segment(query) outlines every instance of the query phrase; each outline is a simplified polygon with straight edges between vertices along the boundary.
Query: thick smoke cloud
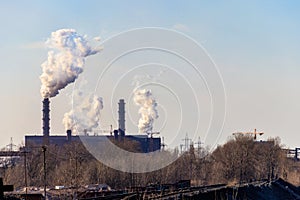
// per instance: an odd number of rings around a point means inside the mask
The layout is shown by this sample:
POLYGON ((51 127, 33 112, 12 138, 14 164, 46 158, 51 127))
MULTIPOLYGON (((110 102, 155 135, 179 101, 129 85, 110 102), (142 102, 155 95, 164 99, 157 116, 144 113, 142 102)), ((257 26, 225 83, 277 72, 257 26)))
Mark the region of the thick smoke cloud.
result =
POLYGON ((134 97, 133 99, 136 105, 140 107, 139 110, 140 117, 138 125, 139 131, 141 133, 145 133, 149 134, 152 133, 154 120, 158 118, 157 104, 155 99, 152 94, 151 90, 141 89, 139 90, 135 90, 134 93, 134 97))
POLYGON ((76 133, 81 133, 85 131, 92 131, 92 129, 97 128, 99 124, 100 118, 100 112, 103 108, 103 102, 102 98, 95 95, 89 94, 91 95, 85 95, 81 92, 77 92, 74 94, 74 98, 76 98, 76 102, 78 102, 78 104, 74 105, 72 110, 64 115, 63 122, 64 125, 66 130, 70 129, 71 130, 76 133))
POLYGON ((94 49, 89 45, 87 40, 85 36, 79 35, 75 30, 71 29, 61 29, 51 33, 51 37, 47 40, 46 44, 49 49, 48 56, 47 60, 42 64, 42 68, 43 72, 40 77, 41 83, 42 81, 41 91, 40 91, 43 98, 48 98, 56 96, 60 90, 64 88, 69 84, 75 81, 79 75, 79 74, 83 72, 86 57, 98 53, 100 50, 100 48, 94 49))

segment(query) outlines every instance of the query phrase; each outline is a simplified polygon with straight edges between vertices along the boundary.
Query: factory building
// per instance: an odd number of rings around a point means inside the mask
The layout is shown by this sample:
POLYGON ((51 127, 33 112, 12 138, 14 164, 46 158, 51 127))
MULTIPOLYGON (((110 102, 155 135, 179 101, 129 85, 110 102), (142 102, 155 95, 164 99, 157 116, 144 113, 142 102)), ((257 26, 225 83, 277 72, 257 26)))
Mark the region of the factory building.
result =
MULTIPOLYGON (((110 135, 93 135, 89 136, 85 132, 84 137, 97 137, 97 139, 101 139, 101 137, 106 137, 112 140, 116 140, 121 142, 125 137, 125 140, 130 141, 136 142, 139 146, 142 153, 154 152, 155 151, 160 150, 161 146, 161 138, 157 137, 150 137, 147 135, 127 135, 125 127, 125 103, 124 99, 120 99, 118 104, 119 106, 119 112, 118 110, 119 117, 118 121, 119 125, 118 129, 112 131, 110 135)), ((43 100, 43 117, 42 121, 43 127, 43 135, 25 135, 25 146, 36 145, 57 145, 61 146, 72 141, 80 141, 80 136, 76 135, 76 136, 72 135, 71 129, 66 131, 68 132, 64 135, 50 135, 50 102, 48 98, 43 100)))

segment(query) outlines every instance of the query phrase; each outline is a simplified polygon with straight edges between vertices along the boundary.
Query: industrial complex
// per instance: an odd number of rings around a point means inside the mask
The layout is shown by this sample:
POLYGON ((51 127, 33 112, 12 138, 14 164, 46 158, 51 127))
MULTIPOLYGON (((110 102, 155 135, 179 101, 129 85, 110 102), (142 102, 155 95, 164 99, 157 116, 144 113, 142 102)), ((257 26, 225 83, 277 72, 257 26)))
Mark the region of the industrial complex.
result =
POLYGON ((43 103, 42 116, 43 131, 42 135, 25 135, 25 146, 34 145, 48 145, 50 144, 55 145, 59 145, 61 146, 69 142, 74 141, 80 141, 80 137, 98 137, 94 139, 100 139, 106 137, 111 140, 120 141, 124 139, 128 141, 132 141, 137 142, 142 153, 145 153, 157 151, 161 149, 161 137, 153 137, 153 134, 149 133, 150 134, 131 135, 127 135, 125 125, 125 103, 124 99, 120 99, 118 104, 119 108, 118 113, 119 118, 118 121, 118 128, 111 130, 109 135, 105 135, 91 134, 91 135, 86 131, 80 135, 72 135, 72 130, 66 130, 66 135, 50 135, 50 102, 48 98, 45 98, 42 103, 43 103))

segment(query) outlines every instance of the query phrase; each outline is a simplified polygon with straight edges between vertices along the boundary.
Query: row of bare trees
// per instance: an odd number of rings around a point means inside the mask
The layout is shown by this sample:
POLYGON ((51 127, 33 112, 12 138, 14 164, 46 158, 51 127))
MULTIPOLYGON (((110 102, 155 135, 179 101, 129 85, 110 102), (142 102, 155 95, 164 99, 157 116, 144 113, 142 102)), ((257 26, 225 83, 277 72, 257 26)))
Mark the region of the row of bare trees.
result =
POLYGON ((224 145, 219 147, 215 150, 211 156, 211 158, 213 161, 214 171, 218 172, 220 181, 224 182, 228 180, 236 182, 248 182, 256 180, 266 179, 270 180, 278 177, 283 176, 285 170, 284 165, 286 159, 286 155, 279 145, 279 139, 272 139, 267 141, 263 141, 259 142, 253 141, 252 137, 239 134, 235 136, 235 138, 229 141, 224 145))
MULTIPOLYGON (((179 155, 178 149, 168 153, 175 154, 179 157, 174 163, 160 170, 149 173, 135 174, 121 172, 110 168, 97 161, 94 157, 93 158, 80 142, 74 142, 67 144, 62 147, 58 146, 48 146, 46 153, 46 159, 47 185, 52 186, 58 185, 71 186, 79 186, 98 183, 106 183, 114 188, 124 188, 130 186, 144 186, 150 183, 173 183, 180 180, 191 179, 193 184, 198 185, 205 185, 221 183, 239 183, 265 179, 270 180, 279 177, 287 179, 291 170, 291 161, 288 160, 284 151, 281 147, 278 138, 260 142, 254 141, 252 137, 241 135, 236 135, 223 145, 219 146, 211 153, 204 149, 194 149, 192 145, 189 151, 179 155)), ((26 171, 28 186, 44 186, 44 181, 43 174, 44 170, 42 149, 33 149, 26 155, 26 171)), ((24 186, 25 167, 24 166, 23 156, 16 165, 4 171, 5 182, 20 187, 24 186)), ((138 145, 128 142, 119 146, 134 152, 138 145)))

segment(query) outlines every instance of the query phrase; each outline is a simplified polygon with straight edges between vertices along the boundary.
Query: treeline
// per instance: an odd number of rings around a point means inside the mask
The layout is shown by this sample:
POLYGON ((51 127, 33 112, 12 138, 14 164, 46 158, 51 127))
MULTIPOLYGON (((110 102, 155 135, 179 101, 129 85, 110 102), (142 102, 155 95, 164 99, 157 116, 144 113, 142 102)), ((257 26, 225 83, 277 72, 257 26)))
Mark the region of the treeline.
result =
MULTIPOLYGON (((286 151, 282 149, 278 138, 260 142, 254 141, 252 137, 240 134, 235 136, 223 145, 219 146, 211 153, 204 149, 195 149, 192 145, 189 151, 179 155, 179 151, 175 149, 170 154, 178 156, 178 159, 170 165, 160 170, 149 173, 135 174, 121 172, 110 168, 97 161, 84 147, 80 142, 74 142, 67 144, 62 147, 48 145, 45 155, 46 160, 47 184, 49 186, 61 185, 66 186, 81 186, 89 184, 105 183, 116 189, 131 186, 144 186, 150 183, 172 183, 182 180, 190 179, 194 185, 207 185, 221 183, 233 184, 265 179, 271 180, 279 177, 297 184, 299 183, 295 176, 298 172, 299 167, 297 163, 286 157, 286 151)), ((43 152, 41 148, 32 148, 26 157, 26 162, 27 186, 44 186, 44 162, 43 152)), ((25 186, 25 164, 23 156, 15 165, 8 168, 3 171, 4 181, 8 184, 14 184, 16 188, 25 186)), ((139 147, 128 142, 119 145, 133 152, 139 147)))

